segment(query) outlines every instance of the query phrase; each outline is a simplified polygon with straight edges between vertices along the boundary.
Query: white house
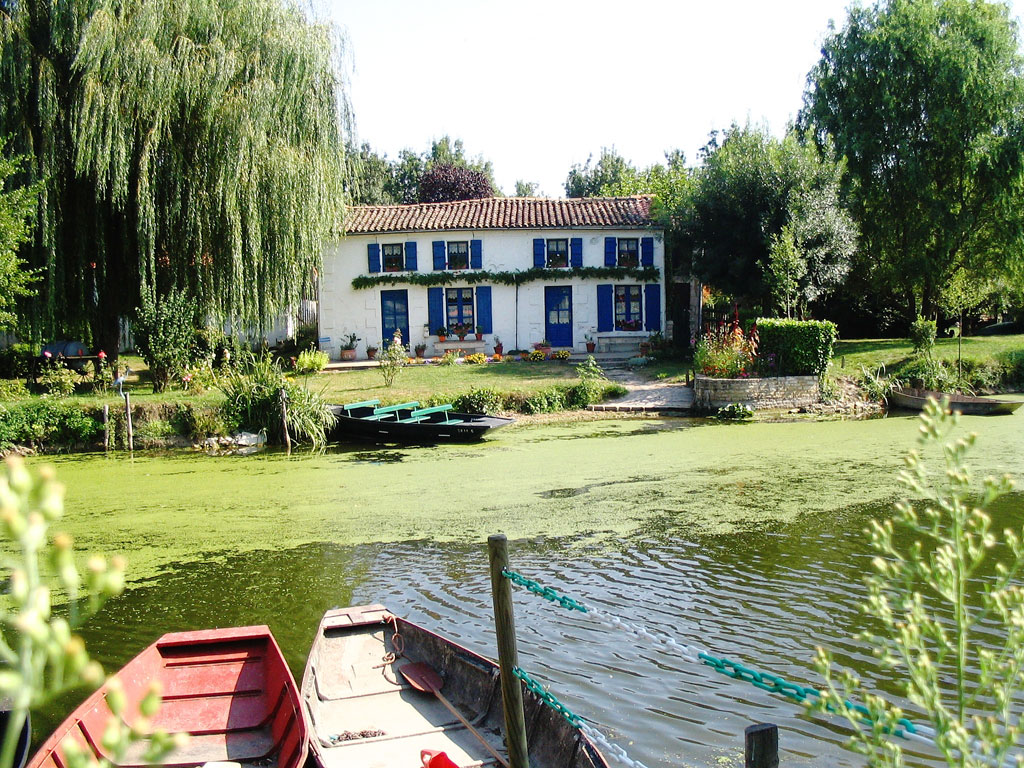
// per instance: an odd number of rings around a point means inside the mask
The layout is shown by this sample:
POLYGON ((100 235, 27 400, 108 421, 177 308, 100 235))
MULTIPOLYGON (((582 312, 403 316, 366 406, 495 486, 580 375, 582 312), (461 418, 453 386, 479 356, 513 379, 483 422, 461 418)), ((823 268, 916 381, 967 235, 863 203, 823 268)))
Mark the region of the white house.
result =
POLYGON ((430 356, 452 348, 489 353, 499 338, 506 351, 548 340, 553 347, 583 352, 589 335, 598 345, 598 350, 631 347, 665 327, 665 265, 663 232, 651 221, 649 196, 569 199, 495 198, 429 204, 355 207, 349 210, 344 239, 326 248, 320 284, 320 344, 336 360, 346 336, 357 335, 359 357, 365 357, 367 345, 379 346, 398 329, 409 347, 424 343, 430 356), (437 331, 460 324, 471 329, 466 341, 440 342, 437 331), (475 342, 474 330, 483 336, 475 342))

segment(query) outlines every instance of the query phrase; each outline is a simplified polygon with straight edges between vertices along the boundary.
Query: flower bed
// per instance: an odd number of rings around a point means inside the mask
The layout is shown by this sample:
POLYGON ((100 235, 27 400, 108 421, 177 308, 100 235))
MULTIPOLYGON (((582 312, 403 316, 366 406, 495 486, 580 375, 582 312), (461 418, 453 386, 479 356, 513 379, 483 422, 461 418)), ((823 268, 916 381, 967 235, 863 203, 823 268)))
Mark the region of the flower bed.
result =
POLYGON ((696 374, 694 392, 695 407, 702 410, 715 410, 733 403, 745 405, 755 410, 787 409, 805 407, 820 402, 819 379, 815 376, 755 377, 743 378, 717 378, 696 374))

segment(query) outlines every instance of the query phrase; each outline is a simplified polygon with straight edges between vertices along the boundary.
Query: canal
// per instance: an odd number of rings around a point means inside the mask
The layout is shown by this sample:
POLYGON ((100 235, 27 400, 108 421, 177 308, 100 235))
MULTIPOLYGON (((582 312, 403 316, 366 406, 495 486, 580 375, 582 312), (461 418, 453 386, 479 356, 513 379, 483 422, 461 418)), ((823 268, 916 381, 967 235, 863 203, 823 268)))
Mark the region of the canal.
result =
MULTIPOLYGON (((686 642, 803 684, 818 684, 812 663, 816 645, 826 645, 869 680, 877 680, 869 650, 852 638, 866 626, 858 608, 871 555, 863 532, 869 520, 890 514, 901 456, 915 443, 918 421, 910 416, 859 421, 723 424, 696 421, 605 421, 508 429, 481 445, 398 449, 368 447, 319 453, 211 457, 189 453, 59 457, 51 460, 68 489, 64 527, 82 551, 126 555, 130 588, 84 628, 88 647, 112 671, 165 631, 256 623, 269 623, 299 677, 319 616, 329 607, 374 602, 435 628, 486 655, 494 655, 485 541, 491 532, 509 535, 513 566, 529 577, 686 642)), ((614 633, 516 590, 521 663, 573 710, 596 721, 635 758, 650 766, 742 766, 742 730, 754 721, 780 724, 783 765, 860 765, 841 745, 845 734, 837 723, 800 718, 795 704, 614 633)), ((1024 416, 963 419, 964 428, 981 434, 971 462, 977 475, 1006 472, 1024 478, 1024 416)), ((1024 495, 1005 498, 994 512, 1001 527, 1024 521, 1024 495)), ((73 702, 62 702, 38 726, 48 731, 73 702)))

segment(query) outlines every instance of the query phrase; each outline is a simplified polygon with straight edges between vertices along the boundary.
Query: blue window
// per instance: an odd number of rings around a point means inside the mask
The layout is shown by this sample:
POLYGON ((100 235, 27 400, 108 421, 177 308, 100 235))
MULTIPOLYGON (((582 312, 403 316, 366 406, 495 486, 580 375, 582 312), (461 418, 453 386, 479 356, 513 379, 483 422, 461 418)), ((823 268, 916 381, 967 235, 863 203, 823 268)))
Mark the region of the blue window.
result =
POLYGON ((383 269, 384 272, 390 272, 401 271, 405 269, 405 263, 403 244, 386 244, 382 245, 383 269))
POLYGON ((447 288, 445 294, 447 327, 451 329, 458 324, 465 328, 471 330, 475 328, 473 294, 473 288, 447 288))
POLYGON ((466 241, 451 241, 447 243, 447 253, 448 259, 447 268, 450 270, 468 269, 470 265, 469 260, 469 243, 466 241))
POLYGON ((639 331, 643 329, 642 306, 642 285, 616 285, 614 289, 614 306, 615 330, 622 331, 639 331))
POLYGON ((636 268, 640 265, 639 250, 639 240, 636 238, 618 238, 617 245, 617 267, 623 267, 636 268))

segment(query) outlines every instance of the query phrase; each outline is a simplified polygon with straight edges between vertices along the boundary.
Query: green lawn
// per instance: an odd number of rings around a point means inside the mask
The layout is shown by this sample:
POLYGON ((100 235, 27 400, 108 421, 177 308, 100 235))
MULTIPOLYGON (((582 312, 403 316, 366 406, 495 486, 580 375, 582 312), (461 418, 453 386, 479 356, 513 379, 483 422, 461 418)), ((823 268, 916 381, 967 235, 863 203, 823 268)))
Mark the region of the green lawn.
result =
MULTIPOLYGON (((908 339, 857 339, 838 341, 833 356, 834 372, 856 374, 862 365, 872 371, 883 364, 888 367, 911 356, 914 348, 908 339)), ((998 353, 1024 349, 1024 335, 965 337, 962 341, 962 353, 965 358, 994 358, 998 353)), ((937 340, 936 353, 939 358, 957 360, 958 350, 957 338, 944 338, 937 340)))

